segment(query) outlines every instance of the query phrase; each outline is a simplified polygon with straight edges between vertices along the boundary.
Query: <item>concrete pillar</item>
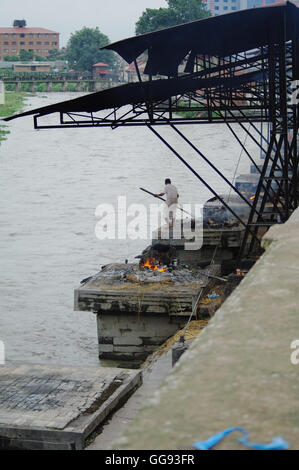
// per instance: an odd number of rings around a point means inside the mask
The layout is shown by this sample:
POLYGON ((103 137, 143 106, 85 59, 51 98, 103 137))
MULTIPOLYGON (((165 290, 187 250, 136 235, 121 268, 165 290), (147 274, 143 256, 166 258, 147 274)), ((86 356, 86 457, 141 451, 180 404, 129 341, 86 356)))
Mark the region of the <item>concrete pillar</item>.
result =
POLYGON ((114 314, 107 314, 103 313, 97 314, 99 357, 101 359, 106 359, 130 361, 143 361, 150 354, 154 351, 170 337, 187 323, 187 317, 174 317, 170 318, 167 314, 161 315, 157 314, 149 315, 122 315, 117 312, 114 314))

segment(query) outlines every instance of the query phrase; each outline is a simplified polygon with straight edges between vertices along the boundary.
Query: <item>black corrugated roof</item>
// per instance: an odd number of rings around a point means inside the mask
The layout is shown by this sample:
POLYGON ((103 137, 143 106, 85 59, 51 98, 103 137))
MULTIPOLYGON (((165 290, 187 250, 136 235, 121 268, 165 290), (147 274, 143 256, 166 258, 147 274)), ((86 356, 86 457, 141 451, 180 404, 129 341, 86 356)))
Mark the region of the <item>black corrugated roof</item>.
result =
MULTIPOLYGON (((289 1, 282 4, 240 11, 224 15, 213 17, 134 37, 108 45, 106 49, 114 50, 129 62, 137 58, 144 50, 148 49, 149 56, 147 66, 147 72, 171 75, 177 68, 179 64, 189 51, 193 52, 190 57, 200 54, 227 56, 228 55, 253 49, 259 47, 283 42, 292 38, 299 36, 298 22, 299 18, 299 9, 289 1)), ((231 78, 205 78, 185 76, 178 78, 157 80, 140 83, 131 83, 88 95, 79 98, 32 110, 4 119, 8 121, 17 117, 29 115, 44 115, 56 112, 94 112, 106 109, 115 108, 130 104, 137 104, 166 99, 170 97, 190 91, 221 86, 235 88, 251 81, 257 81, 265 79, 258 73, 254 72, 237 75, 231 78)), ((193 64, 190 59, 187 64, 187 72, 193 72, 193 64)))
MULTIPOLYGON (((299 9, 289 1, 283 3, 234 12, 204 19, 133 37, 107 45, 103 48, 115 51, 125 60, 130 63, 147 49, 149 57, 145 73, 167 75, 175 73, 179 64, 190 50, 195 56, 204 54, 224 57, 236 53, 280 41, 282 36, 286 31, 286 40, 291 39, 296 32, 296 26, 299 22, 299 9)), ((190 72, 193 64, 190 64, 190 70, 185 71, 190 72)))

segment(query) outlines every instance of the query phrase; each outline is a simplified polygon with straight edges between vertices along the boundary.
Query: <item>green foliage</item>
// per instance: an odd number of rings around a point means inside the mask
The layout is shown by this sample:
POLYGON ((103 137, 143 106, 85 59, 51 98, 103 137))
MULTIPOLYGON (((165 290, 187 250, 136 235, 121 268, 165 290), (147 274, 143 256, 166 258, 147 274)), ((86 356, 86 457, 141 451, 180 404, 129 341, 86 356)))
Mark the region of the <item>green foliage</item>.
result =
POLYGON ((15 91, 16 89, 16 84, 14 83, 10 83, 12 84, 5 84, 5 87, 6 91, 15 91))
POLYGON ((75 92, 77 89, 77 84, 75 83, 70 83, 70 81, 67 85, 67 91, 71 92, 75 92))
POLYGON ((81 71, 88 71, 92 72, 93 68, 92 69, 93 64, 101 61, 113 67, 115 61, 113 52, 109 51, 101 51, 98 49, 110 43, 109 38, 105 35, 97 28, 94 29, 85 27, 82 30, 72 33, 66 48, 66 58, 73 69, 81 71))
POLYGON ((49 51, 49 55, 47 56, 47 60, 52 61, 61 60, 65 60, 65 50, 63 50, 53 49, 49 51))
POLYGON ((177 24, 177 19, 174 11, 170 10, 169 8, 165 8, 153 9, 147 8, 142 14, 136 24, 136 34, 142 34, 153 31, 169 27, 177 24))
MULTIPOLYGON (((11 115, 22 108, 24 101, 25 95, 22 93, 15 93, 13 92, 7 93, 7 89, 8 87, 6 86, 5 100, 5 104, 1 105, 0 106, 0 117, 6 117, 11 115)), ((2 125, 0 129, 0 141, 6 139, 6 135, 10 133, 10 131, 6 129, 6 125, 2 125)))
POLYGON ((35 55, 34 58, 34 60, 39 61, 47 61, 47 59, 41 56, 37 55, 35 55))
POLYGON ((167 0, 170 9, 174 11, 179 22, 180 23, 184 23, 211 16, 211 12, 206 9, 206 4, 201 1, 203 0, 167 0))
POLYGON ((13 56, 8 55, 4 56, 4 61, 11 62, 19 61, 19 57, 17 56, 13 56))
POLYGON ((6 135, 10 133, 10 131, 5 129, 8 126, 4 125, 0 125, 0 142, 4 140, 6 140, 6 135))
POLYGON ((19 55, 19 59, 22 61, 29 61, 33 60, 34 54, 33 50, 20 50, 19 55))
POLYGON ((211 16, 211 12, 206 9, 205 3, 201 0, 167 0, 168 8, 151 9, 147 9, 142 14, 136 24, 136 34, 142 34, 153 31, 188 22, 193 21, 211 16))
POLYGON ((55 92, 61 92, 62 90, 62 84, 60 83, 53 83, 52 86, 52 91, 55 92))
POLYGON ((36 91, 39 92, 46 92, 47 90, 47 84, 45 83, 38 83, 36 87, 36 91))
POLYGON ((21 91, 24 92, 29 92, 31 88, 31 84, 29 83, 21 83, 21 91))

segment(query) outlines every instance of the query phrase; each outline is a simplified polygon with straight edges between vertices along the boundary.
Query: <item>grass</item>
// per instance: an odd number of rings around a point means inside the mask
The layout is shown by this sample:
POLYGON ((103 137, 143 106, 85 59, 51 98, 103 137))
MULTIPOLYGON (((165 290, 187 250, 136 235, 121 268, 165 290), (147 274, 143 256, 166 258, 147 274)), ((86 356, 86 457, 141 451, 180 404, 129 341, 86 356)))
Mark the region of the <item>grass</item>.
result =
MULTIPOLYGON (((25 98, 27 94, 23 92, 12 92, 6 91, 5 96, 5 104, 0 104, 0 118, 10 116, 23 108, 25 98)), ((7 139, 6 137, 10 132, 5 124, 0 124, 0 142, 7 139)))

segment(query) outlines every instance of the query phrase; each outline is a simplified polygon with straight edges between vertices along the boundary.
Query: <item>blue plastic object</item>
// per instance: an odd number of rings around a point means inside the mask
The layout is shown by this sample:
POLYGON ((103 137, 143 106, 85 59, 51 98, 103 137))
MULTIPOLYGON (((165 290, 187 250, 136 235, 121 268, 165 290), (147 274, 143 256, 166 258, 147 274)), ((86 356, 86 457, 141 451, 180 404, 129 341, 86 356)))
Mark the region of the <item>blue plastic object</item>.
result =
POLYGON ((268 444, 250 443, 248 440, 248 434, 246 430, 237 426, 232 428, 228 428, 212 436, 205 441, 198 441, 193 444, 193 447, 198 450, 209 450, 216 445, 227 435, 233 432, 238 431, 243 433, 244 437, 238 439, 239 442, 248 447, 257 450, 284 450, 289 448, 289 443, 280 437, 274 437, 272 441, 268 444))

